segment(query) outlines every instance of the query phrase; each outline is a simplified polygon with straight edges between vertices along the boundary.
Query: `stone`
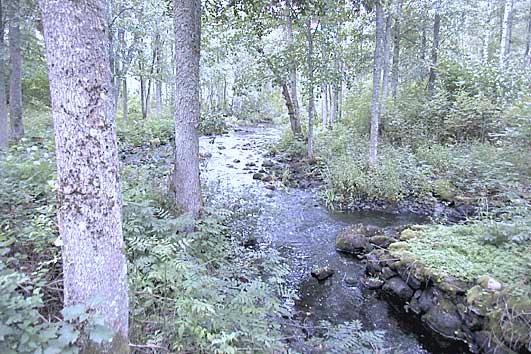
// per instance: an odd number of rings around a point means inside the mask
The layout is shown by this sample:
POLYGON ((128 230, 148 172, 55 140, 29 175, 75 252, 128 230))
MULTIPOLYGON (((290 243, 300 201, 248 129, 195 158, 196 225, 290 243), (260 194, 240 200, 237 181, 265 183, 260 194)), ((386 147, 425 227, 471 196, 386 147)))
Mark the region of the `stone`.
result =
POLYGON ((398 273, 401 277, 411 288, 415 289, 415 290, 420 288, 422 284, 421 280, 417 279, 417 278, 413 273, 413 272, 405 268, 401 268, 398 273))
POLYGON ((486 275, 488 276, 483 276, 478 279, 478 284, 482 286, 485 290, 493 292, 502 290, 503 287, 502 283, 501 283, 494 278, 490 276, 486 275))
POLYGON ((253 167, 257 165, 253 162, 249 162, 244 165, 248 167, 253 167))
POLYGON ((276 190, 276 189, 275 185, 274 185, 269 184, 265 186, 266 189, 271 190, 276 190))
POLYGON ((253 179, 258 180, 262 180, 264 176, 263 174, 259 173, 254 173, 252 177, 253 179))
POLYGON ((385 282, 379 278, 370 277, 368 278, 364 278, 362 281, 363 286, 370 290, 375 290, 381 288, 382 286, 385 282))
POLYGON ((388 279, 393 277, 397 275, 397 273, 389 268, 390 267, 383 267, 381 273, 381 274, 384 279, 388 279))
POLYGON ((386 248, 392 243, 396 241, 391 237, 383 235, 376 235, 378 236, 373 236, 369 238, 369 242, 379 247, 386 248))
POLYGON ((452 201, 455 197, 455 190, 452 184, 449 180, 444 179, 441 179, 433 181, 432 186, 432 190, 435 196, 444 201, 452 201))
POLYGON ((367 272, 365 273, 372 275, 376 275, 380 273, 382 269, 382 268, 380 264, 378 256, 372 252, 368 254, 367 253, 366 261, 367 259, 366 267, 365 271, 367 272))
POLYGON ((358 281, 355 277, 347 276, 349 277, 346 277, 344 281, 345 281, 346 284, 350 286, 354 286, 357 285, 358 281))
POLYGON ((336 236, 336 250, 353 254, 362 254, 373 249, 370 245, 368 237, 381 233, 382 229, 376 226, 371 225, 357 224, 344 229, 336 236))
POLYGON ((467 286, 466 283, 454 277, 445 277, 441 282, 437 283, 437 287, 453 297, 455 297, 455 295, 462 295, 466 293, 467 286))
POLYGON ((326 279, 332 276, 335 272, 335 271, 327 266, 323 267, 317 268, 311 271, 311 275, 319 281, 325 280, 326 279))
POLYGON ((264 160, 262 164, 263 167, 268 168, 273 166, 273 162, 270 160, 264 160))
POLYGON ((399 277, 395 277, 388 279, 385 283, 382 288, 384 292, 390 295, 399 299, 403 302, 409 301, 409 300, 413 295, 413 290, 399 277))
POLYGON ((236 163, 240 163, 240 160, 238 159, 234 159, 233 162, 236 163))
POLYGON ((455 339, 460 338, 462 321, 457 311, 457 307, 447 299, 442 298, 434 306, 430 308, 428 312, 421 317, 428 325, 431 329, 445 337, 455 339))

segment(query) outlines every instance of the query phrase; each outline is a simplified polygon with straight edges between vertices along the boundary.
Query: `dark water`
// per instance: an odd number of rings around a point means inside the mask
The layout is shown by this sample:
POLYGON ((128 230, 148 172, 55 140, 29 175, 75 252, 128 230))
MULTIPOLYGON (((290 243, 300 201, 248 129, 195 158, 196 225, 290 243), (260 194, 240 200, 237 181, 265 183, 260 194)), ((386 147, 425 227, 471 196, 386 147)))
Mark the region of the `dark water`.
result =
MULTIPOLYGON (((386 348, 388 353, 456 353, 439 348, 428 339, 423 339, 415 325, 403 318, 384 301, 378 298, 375 292, 363 288, 360 281, 364 273, 364 265, 356 259, 338 254, 335 249, 335 235, 345 226, 356 223, 365 223, 385 227, 421 221, 411 215, 394 215, 366 212, 344 214, 329 211, 319 203, 318 191, 280 188, 272 191, 265 188, 265 183, 253 180, 252 174, 260 169, 266 147, 280 137, 280 132, 274 128, 266 126, 242 129, 217 138, 213 141, 209 138, 201 138, 201 152, 212 154, 203 163, 202 177, 209 184, 235 195, 251 198, 261 209, 258 232, 262 242, 278 249, 288 260, 292 269, 290 279, 300 298, 294 304, 297 320, 306 327, 324 320, 337 324, 355 320, 361 321, 365 329, 385 330, 386 348), (335 270, 335 275, 320 283, 310 275, 312 268, 328 265, 335 270), (255 163, 249 170, 244 170, 245 164, 255 163), (354 279, 346 283, 346 277, 354 279)), ((212 198, 227 198, 221 192, 212 198)))

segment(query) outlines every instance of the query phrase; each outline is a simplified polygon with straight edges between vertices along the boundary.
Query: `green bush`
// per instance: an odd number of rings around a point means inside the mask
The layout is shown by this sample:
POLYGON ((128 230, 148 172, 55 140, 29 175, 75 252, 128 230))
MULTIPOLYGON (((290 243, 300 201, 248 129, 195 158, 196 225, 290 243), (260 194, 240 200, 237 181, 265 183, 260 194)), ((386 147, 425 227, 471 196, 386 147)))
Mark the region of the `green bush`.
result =
POLYGON ((205 135, 217 135, 225 133, 227 130, 227 125, 224 116, 220 114, 204 114, 200 116, 199 130, 200 134, 205 135))

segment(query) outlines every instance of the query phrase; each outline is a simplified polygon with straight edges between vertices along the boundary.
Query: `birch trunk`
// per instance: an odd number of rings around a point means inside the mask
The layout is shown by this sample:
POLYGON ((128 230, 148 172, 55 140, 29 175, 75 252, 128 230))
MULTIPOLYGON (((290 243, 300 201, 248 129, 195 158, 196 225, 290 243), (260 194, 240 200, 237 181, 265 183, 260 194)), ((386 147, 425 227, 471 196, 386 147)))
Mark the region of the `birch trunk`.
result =
POLYGON ((526 47, 524 55, 524 66, 528 66, 531 65, 531 7, 530 7, 528 15, 527 35, 526 38, 526 47))
MULTIPOLYGON (((289 71, 289 83, 288 83, 291 100, 293 107, 293 115, 289 117, 294 121, 291 124, 295 136, 302 136, 302 130, 300 120, 300 110, 298 101, 297 88, 297 66, 294 60, 290 60, 289 71)), ((287 3, 288 8, 287 25, 287 42, 291 54, 294 41, 293 34, 293 23, 291 7, 291 3, 289 0, 287 3)))
POLYGON ((21 49, 22 44, 20 26, 20 0, 11 0, 9 10, 10 15, 9 28, 9 57, 11 69, 9 95, 10 121, 11 125, 11 135, 13 139, 18 140, 24 136, 24 129, 22 115, 22 54, 21 49))
POLYGON ((485 29, 484 40, 482 54, 482 60, 485 65, 489 62, 490 44, 492 40, 492 26, 491 22, 493 5, 493 0, 487 0, 487 5, 485 29))
MULTIPOLYGON (((390 78, 389 74, 390 70, 390 49, 391 45, 392 23, 392 18, 391 14, 388 14, 386 19, 385 34, 384 41, 383 58, 382 91, 382 95, 385 100, 389 95, 390 90, 389 89, 390 78)), ((384 104, 382 107, 382 111, 385 109, 384 104)))
POLYGON ((311 162, 315 159, 314 153, 313 130, 314 118, 315 106, 314 89, 313 56, 313 37, 311 25, 311 20, 310 16, 307 20, 307 30, 306 28, 307 46, 308 44, 307 53, 308 79, 309 83, 308 108, 308 137, 307 148, 308 158, 311 162))
POLYGON ((437 0, 435 7, 435 15, 433 27, 433 43, 431 57, 431 61, 429 73, 428 84, 428 91, 430 95, 432 95, 435 87, 435 82, 437 74, 438 56, 440 37, 440 23, 441 19, 440 14, 440 0, 437 0))
POLYGON ((6 97, 6 90, 4 58, 4 33, 3 10, 3 5, 1 0, 0 1, 0 150, 7 148, 8 144, 9 134, 9 130, 8 111, 6 97))
POLYGON ((375 45, 373 71, 373 88, 371 108, 371 119, 370 140, 369 163, 373 168, 377 164, 378 152, 379 129, 380 117, 380 88, 382 68, 382 63, 384 27, 383 10, 381 0, 375 0, 376 20, 376 24, 375 45))
POLYGON ((511 45, 512 29, 513 2, 514 0, 505 0, 504 10, 504 14, 502 26, 502 33, 500 47, 500 57, 499 62, 500 68, 504 68, 510 54, 511 45))
POLYGON ((400 43, 401 31, 400 24, 402 13, 402 0, 399 0, 397 4, 397 14, 395 20, 394 31, 394 38, 393 51, 392 62, 391 83, 390 83, 392 95, 395 99, 397 95, 398 84, 399 78, 400 52, 400 43))
POLYGON ((45 42, 47 54, 55 133, 58 175, 58 220, 60 236, 63 242, 64 305, 89 304, 95 299, 101 300, 94 307, 104 316, 108 325, 116 331, 113 341, 97 349, 102 353, 128 353, 128 297, 127 266, 124 250, 121 215, 122 202, 114 115, 115 111, 112 79, 110 71, 105 0, 41 0, 40 4, 43 17, 45 42))
POLYGON ((124 121, 127 121, 128 119, 128 94, 127 77, 124 77, 122 80, 123 91, 122 94, 122 103, 123 117, 124 121))
POLYGON ((162 53, 162 45, 159 34, 157 34, 155 42, 156 58, 156 64, 157 68, 156 73, 157 73, 156 80, 155 92, 156 110, 156 116, 160 119, 162 115, 162 68, 163 64, 162 53))
POLYGON ((201 0, 174 0, 175 53, 176 69, 175 131, 176 129, 175 168, 173 178, 173 188, 177 204, 185 211, 195 216, 199 216, 202 205, 199 174, 199 144, 197 130, 199 122, 200 110, 200 69, 199 64, 200 56, 201 18, 201 0))

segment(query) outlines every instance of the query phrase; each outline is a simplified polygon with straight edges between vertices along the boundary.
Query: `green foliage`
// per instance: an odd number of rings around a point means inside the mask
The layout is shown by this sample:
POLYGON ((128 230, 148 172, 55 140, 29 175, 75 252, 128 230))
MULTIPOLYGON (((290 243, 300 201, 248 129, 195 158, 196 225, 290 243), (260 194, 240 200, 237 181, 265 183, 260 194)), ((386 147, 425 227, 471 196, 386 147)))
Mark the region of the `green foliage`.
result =
POLYGON ((117 130, 118 142, 120 149, 124 150, 136 147, 145 146, 158 146, 162 144, 166 144, 174 140, 175 128, 175 122, 173 118, 165 116, 159 119, 150 119, 146 120, 136 119, 132 119, 128 121, 118 120, 117 123, 117 130))
POLYGON ((224 116, 220 114, 204 114, 200 116, 199 130, 200 134, 205 135, 217 135, 225 133, 227 129, 227 125, 224 116))
POLYGON ((385 351, 384 332, 382 331, 374 331, 364 330, 360 322, 356 320, 333 327, 332 327, 325 323, 325 328, 328 328, 327 332, 324 337, 324 345, 327 353, 340 354, 347 354, 352 353, 367 354, 376 353, 381 351, 385 351))

